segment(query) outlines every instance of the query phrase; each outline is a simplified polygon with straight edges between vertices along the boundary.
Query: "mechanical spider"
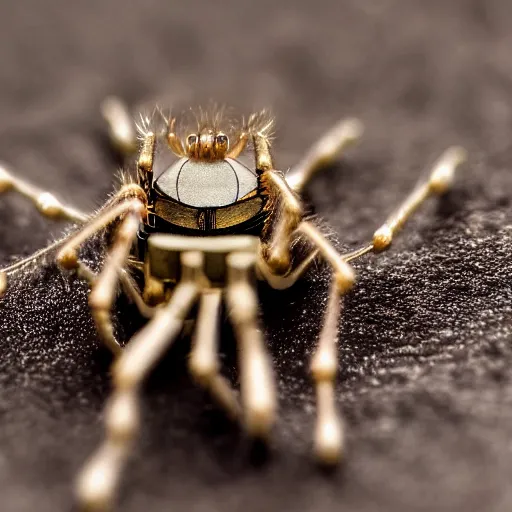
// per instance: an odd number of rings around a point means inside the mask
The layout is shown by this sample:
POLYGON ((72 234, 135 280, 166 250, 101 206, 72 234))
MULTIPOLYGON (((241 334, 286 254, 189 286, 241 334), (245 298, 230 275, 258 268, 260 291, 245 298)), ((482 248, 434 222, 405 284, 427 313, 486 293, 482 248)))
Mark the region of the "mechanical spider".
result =
MULTIPOLYGON (((462 148, 450 147, 434 165, 427 181, 421 182, 375 233, 372 242, 348 254, 340 255, 317 227, 305 218, 300 193, 316 171, 334 160, 346 147, 357 141, 363 130, 360 122, 352 118, 341 122, 320 139, 286 175, 276 170, 270 152, 271 119, 263 114, 254 114, 228 137, 221 116, 199 115, 194 131, 180 135, 175 117, 165 117, 164 130, 157 129, 146 119, 137 127, 124 104, 116 98, 108 98, 102 108, 113 144, 126 156, 135 156, 136 180, 126 181, 100 210, 90 216, 60 202, 54 196, 14 176, 6 167, 0 167, 0 191, 11 189, 31 199, 43 215, 74 221, 79 226, 72 234, 45 250, 56 250, 58 266, 90 282, 89 304, 100 338, 115 356, 112 373, 114 389, 105 410, 106 440, 86 464, 77 481, 77 499, 86 510, 111 510, 119 478, 138 428, 140 387, 147 375, 181 332, 195 305, 199 304, 188 367, 197 384, 202 385, 231 417, 241 420, 250 436, 268 438, 275 418, 276 402, 271 364, 258 324, 258 300, 254 285, 255 276, 277 289, 292 287, 319 255, 332 267, 332 282, 319 341, 310 366, 316 387, 317 420, 314 438, 315 455, 324 465, 338 462, 343 448, 342 426, 336 410, 334 388, 338 364, 336 353, 337 331, 342 297, 354 284, 355 274, 348 262, 369 252, 381 252, 389 247, 396 232, 427 197, 444 193, 451 186, 456 168, 466 159, 462 148), (228 380, 221 375, 218 354, 220 311, 224 300, 237 339, 240 374, 240 400, 228 380), (115 335, 111 314, 119 286, 149 322, 122 347, 115 335), (79 249, 91 236, 104 231, 110 234, 110 247, 101 272, 96 273, 80 258, 79 249), (240 158, 251 142, 255 160, 254 169, 242 164, 240 158), (158 162, 161 149, 175 161, 162 167, 158 162), (132 277, 133 272, 142 274, 142 292, 132 277), (295 250, 302 243, 308 250, 298 258, 295 250)), ((2 292, 21 269, 34 262, 39 253, 0 271, 0 287, 2 292)))

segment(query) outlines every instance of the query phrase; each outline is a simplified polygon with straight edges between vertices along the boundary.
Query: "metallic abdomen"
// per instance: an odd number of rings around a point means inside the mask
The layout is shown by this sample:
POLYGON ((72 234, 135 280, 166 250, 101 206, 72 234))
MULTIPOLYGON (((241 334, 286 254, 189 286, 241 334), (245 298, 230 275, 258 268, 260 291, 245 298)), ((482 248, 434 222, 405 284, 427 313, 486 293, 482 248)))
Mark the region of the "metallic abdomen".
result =
POLYGON ((209 235, 247 233, 258 234, 266 216, 263 197, 259 194, 257 174, 237 161, 232 159, 205 161, 182 158, 162 173, 155 183, 154 224, 156 231, 176 233, 203 234, 209 235))

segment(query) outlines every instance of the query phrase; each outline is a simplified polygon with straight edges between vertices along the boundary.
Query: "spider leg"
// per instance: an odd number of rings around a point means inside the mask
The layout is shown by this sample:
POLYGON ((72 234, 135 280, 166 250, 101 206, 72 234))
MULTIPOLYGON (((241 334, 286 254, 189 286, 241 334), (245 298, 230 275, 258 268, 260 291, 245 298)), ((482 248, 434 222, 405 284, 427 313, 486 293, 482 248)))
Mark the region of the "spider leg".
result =
POLYGON ((217 352, 218 348, 220 325, 220 316, 222 301, 222 291, 218 288, 208 288, 202 291, 196 329, 193 338, 189 361, 189 370, 196 381, 212 394, 214 398, 226 411, 231 418, 239 418, 241 411, 235 392, 226 378, 219 373, 219 362, 217 352))
POLYGON ((301 203, 292 191, 288 187, 284 179, 276 171, 265 171, 261 178, 272 191, 272 196, 277 198, 275 218, 271 222, 271 229, 268 230, 268 234, 264 232, 262 250, 266 255, 266 260, 274 273, 282 275, 286 273, 290 268, 290 241, 294 233, 301 222, 303 213, 301 203))
MULTIPOLYGON (((144 318, 149 319, 153 317, 155 310, 155 308, 148 306, 145 302, 141 294, 129 273, 128 269, 124 268, 119 270, 119 281, 123 290, 126 295, 136 306, 139 312, 144 318)), ((79 259, 77 273, 78 277, 88 282, 91 288, 95 286, 98 278, 98 274, 92 270, 89 266, 79 259)))
POLYGON ((60 219, 67 220, 79 223, 83 223, 88 219, 88 215, 72 207, 63 204, 52 194, 37 187, 28 182, 16 177, 9 171, 5 165, 0 164, 0 192, 11 190, 15 191, 27 198, 33 203, 41 214, 52 219, 60 219))
POLYGON ((308 238, 316 247, 323 258, 329 263, 333 270, 333 277, 326 310, 317 348, 311 361, 311 370, 316 387, 317 401, 317 423, 315 431, 315 453, 320 463, 332 465, 337 463, 342 453, 343 441, 342 424, 337 412, 334 392, 338 363, 336 352, 336 343, 338 335, 338 321, 341 311, 341 297, 351 289, 355 281, 355 274, 352 268, 314 225, 304 220, 299 226, 297 231, 308 238))
POLYGON ((372 251, 377 253, 386 250, 390 246, 395 235, 419 207, 431 196, 444 194, 452 185, 457 168, 466 160, 466 151, 460 147, 450 147, 445 151, 435 163, 431 171, 428 179, 415 187, 402 203, 375 232, 371 243, 344 256, 345 260, 350 261, 372 251))
POLYGON ((176 121, 175 117, 170 117, 168 121, 167 134, 167 141, 170 148, 177 156, 181 157, 185 157, 187 153, 184 148, 183 144, 180 138, 177 134, 175 129, 176 121))
POLYGON ((265 348, 262 334, 257 325, 258 301, 254 285, 251 280, 251 276, 256 260, 256 255, 251 253, 235 252, 227 256, 228 274, 228 280, 226 296, 228 312, 234 327, 237 340, 240 371, 241 393, 242 404, 244 411, 244 420, 247 431, 255 437, 266 438, 269 434, 275 418, 276 404, 275 388, 270 358, 265 348))
POLYGON ((271 213, 270 219, 264 229, 262 237, 263 241, 262 250, 265 259, 273 274, 284 275, 290 268, 290 252, 289 248, 291 236, 301 222, 303 213, 301 204, 297 196, 290 188, 281 174, 273 169, 273 165, 268 138, 260 133, 255 133, 253 137, 256 159, 256 167, 260 175, 260 181, 268 202, 267 207, 271 213))
POLYGON ((239 136, 237 141, 231 146, 225 158, 229 158, 236 159, 240 155, 245 148, 249 139, 249 134, 244 130, 239 136))
MULTIPOLYGON (((355 279, 354 271, 350 266, 315 226, 309 222, 303 220, 296 231, 309 239, 315 247, 303 261, 300 265, 284 276, 277 276, 271 273, 271 269, 261 255, 258 264, 260 272, 270 285, 279 288, 285 288, 294 284, 297 279, 301 276, 318 253, 329 263, 333 270, 333 278, 327 306, 317 348, 311 363, 311 370, 316 387, 317 401, 317 423, 315 431, 315 453, 319 461, 324 464, 333 464, 337 463, 341 455, 343 447, 343 437, 341 421, 337 413, 334 392, 334 388, 338 362, 336 354, 336 344, 338 329, 338 320, 341 310, 341 298, 353 286, 355 279)), ((289 248, 291 240, 287 241, 289 248)))
POLYGON ((134 303, 142 317, 149 319, 153 317, 155 311, 155 307, 148 306, 145 302, 141 293, 127 268, 122 268, 119 274, 119 280, 124 292, 130 300, 134 303))
POLYGON ((0 297, 2 297, 6 291, 9 284, 10 278, 25 269, 29 266, 34 264, 54 250, 56 250, 64 244, 68 240, 69 236, 68 236, 54 242, 48 246, 21 260, 7 267, 2 268, 0 271, 0 297))
MULTIPOLYGON (((146 215, 145 194, 138 186, 131 185, 124 187, 118 194, 116 203, 115 197, 113 203, 67 241, 57 254, 57 263, 66 270, 76 270, 79 276, 86 279, 91 285, 92 290, 89 299, 92 315, 97 327, 99 335, 107 347, 115 354, 119 354, 121 348, 114 335, 110 312, 115 296, 118 280, 121 274, 121 283, 132 292, 126 277, 122 271, 125 265, 142 217, 146 215), (102 271, 98 277, 78 256, 78 249, 82 243, 99 231, 111 225, 123 216, 121 224, 117 229, 114 244, 102 271)), ((134 299, 143 314, 148 312, 142 307, 141 300, 134 299)))
POLYGON ((113 366, 113 374, 114 390, 106 409, 106 438, 103 444, 87 463, 78 478, 76 490, 78 501, 85 510, 103 512, 112 509, 120 474, 125 464, 134 438, 137 433, 140 413, 139 408, 139 396, 142 383, 152 369, 172 344, 182 330, 184 320, 198 298, 200 291, 200 279, 202 275, 203 258, 201 252, 186 252, 181 255, 182 279, 176 287, 170 301, 158 310, 152 320, 133 337, 113 366))
POLYGON ((121 217, 130 212, 139 212, 141 216, 146 214, 146 208, 145 204, 146 198, 145 194, 139 186, 135 185, 126 185, 118 192, 109 205, 102 210, 99 214, 94 217, 77 232, 69 238, 57 255, 57 263, 64 268, 70 270, 76 268, 78 259, 78 249, 83 242, 98 232, 110 226, 121 217))
POLYGON ((286 176, 286 180, 291 189, 300 194, 304 188, 318 170, 332 163, 345 149, 358 141, 362 135, 363 131, 363 124, 357 119, 344 119, 339 122, 333 127, 311 147, 299 163, 292 167, 286 176))
POLYGON ((149 205, 152 201, 153 175, 153 164, 155 151, 156 137, 153 132, 147 132, 143 137, 141 147, 137 161, 138 183, 146 194, 149 205))
POLYGON ((125 265, 138 230, 141 218, 140 212, 134 213, 129 212, 117 230, 113 246, 110 250, 106 261, 101 272, 94 282, 89 297, 89 303, 95 324, 100 337, 108 348, 115 354, 119 354, 122 349, 115 337, 111 316, 111 312, 116 296, 120 274, 125 265))
MULTIPOLYGON (((120 354, 121 348, 115 337, 111 314, 111 310, 114 304, 119 281, 144 317, 150 318, 154 311, 146 305, 124 268, 127 264, 131 249, 137 235, 142 216, 146 211, 145 205, 141 210, 140 206, 135 205, 130 209, 121 224, 117 229, 115 240, 102 271, 91 287, 92 291, 89 296, 89 301, 91 312, 99 334, 106 346, 115 354, 120 354)), ((155 135, 149 132, 144 138, 137 164, 139 175, 139 180, 144 190, 146 198, 150 198, 152 179, 153 158, 155 149, 155 135)))
POLYGON ((318 228, 308 221, 304 221, 298 226, 298 231, 307 237, 318 249, 323 258, 330 264, 334 272, 334 276, 339 292, 344 293, 348 292, 352 287, 355 281, 355 274, 353 269, 322 234, 318 228))
MULTIPOLYGON (((126 185, 110 200, 106 204, 98 213, 88 216, 84 214, 82 219, 77 218, 74 220, 82 225, 78 231, 52 243, 48 246, 38 251, 32 255, 0 270, 0 297, 4 294, 8 286, 9 278, 50 253, 66 247, 71 243, 80 245, 83 241, 96 232, 109 225, 112 221, 103 222, 98 220, 108 213, 115 207, 119 207, 123 209, 120 205, 130 199, 139 199, 144 202, 146 200, 143 191, 137 185, 126 185)), ((90 281, 94 279, 94 272, 86 266, 83 262, 74 261, 76 255, 70 254, 71 258, 69 264, 71 268, 75 268, 81 272, 81 277, 90 281)), ((66 262, 64 262, 60 265, 64 267, 66 262)))
POLYGON ((337 411, 335 396, 335 383, 338 365, 336 345, 338 336, 338 323, 341 312, 342 300, 336 278, 333 279, 318 344, 311 361, 311 372, 315 382, 317 399, 317 420, 314 438, 314 449, 316 457, 321 463, 331 465, 338 462, 342 453, 344 444, 342 423, 337 411))
POLYGON ((261 173, 273 170, 273 164, 272 157, 270 151, 270 143, 268 137, 265 133, 261 132, 252 133, 253 139, 255 155, 255 163, 257 171, 261 173))
POLYGON ((284 275, 277 275, 273 273, 271 268, 260 252, 260 253, 257 263, 257 269, 258 277, 264 279, 272 288, 280 290, 286 289, 294 285, 303 275, 316 258, 319 252, 317 248, 311 250, 301 263, 284 275))
POLYGON ((127 157, 136 153, 138 146, 135 124, 125 103, 120 98, 113 96, 105 98, 101 105, 101 113, 107 124, 108 128, 109 137, 113 147, 120 152, 123 157, 127 157))

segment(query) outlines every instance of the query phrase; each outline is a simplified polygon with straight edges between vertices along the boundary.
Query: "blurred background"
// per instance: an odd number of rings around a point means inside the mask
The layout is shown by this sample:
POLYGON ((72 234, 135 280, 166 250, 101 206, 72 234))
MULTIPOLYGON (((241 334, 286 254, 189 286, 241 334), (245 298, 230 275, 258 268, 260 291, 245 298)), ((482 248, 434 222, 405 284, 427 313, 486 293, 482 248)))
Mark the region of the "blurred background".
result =
MULTIPOLYGON (((118 164, 107 144, 98 105, 106 95, 117 94, 131 104, 193 105, 210 99, 235 105, 245 112, 267 105, 277 116, 274 156, 279 167, 287 170, 318 137, 342 116, 360 116, 366 127, 364 140, 340 165, 319 175, 307 190, 310 199, 340 239, 340 247, 354 247, 365 241, 412 187, 423 170, 449 145, 462 144, 471 154, 453 193, 421 210, 387 254, 358 262, 359 283, 349 298, 340 331, 339 405, 346 418, 349 449, 344 467, 330 476, 318 472, 309 456, 315 406, 307 366, 318 332, 325 295, 325 274, 321 271, 282 295, 263 291, 262 306, 265 329, 279 377, 281 412, 271 458, 258 465, 248 456, 248 443, 190 383, 184 369, 185 350, 176 352, 149 384, 143 434, 123 488, 120 510, 255 511, 319 511, 344 509, 354 511, 509 511, 512 503, 511 350, 511 247, 512 3, 505 0, 399 0, 186 2, 155 0, 24 1, 2 0, 0 4, 0 158, 22 175, 85 210, 98 206, 112 190, 118 164)), ((109 356, 99 346, 88 313, 85 287, 49 269, 35 279, 28 276, 0 303, 0 508, 6 512, 72 510, 72 477, 102 436, 101 410, 109 389, 109 356)), ((62 228, 39 218, 31 205, 8 193, 0 203, 1 263, 43 247, 62 228)))

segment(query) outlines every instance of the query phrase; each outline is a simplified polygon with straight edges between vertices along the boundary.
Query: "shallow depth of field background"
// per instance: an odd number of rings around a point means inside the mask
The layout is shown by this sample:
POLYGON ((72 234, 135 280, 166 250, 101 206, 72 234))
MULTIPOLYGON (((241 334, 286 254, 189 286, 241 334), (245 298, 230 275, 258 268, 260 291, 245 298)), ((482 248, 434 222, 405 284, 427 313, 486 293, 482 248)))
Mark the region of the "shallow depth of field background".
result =
MULTIPOLYGON (((185 371, 186 343, 175 347, 146 386, 142 436, 122 486, 120 511, 355 511, 509 511, 512 501, 512 383, 511 314, 512 136, 512 4, 504 0, 405 0, 185 2, 156 0, 65 2, 65 0, 0 1, 0 158, 24 176, 84 209, 94 209, 112 190, 118 163, 108 148, 98 104, 107 94, 118 94, 132 104, 188 105, 212 99, 234 104, 245 112, 266 105, 278 116, 274 155, 279 168, 288 169, 314 140, 342 116, 359 116, 367 126, 364 141, 338 165, 317 177, 308 189, 308 196, 339 238, 340 248, 354 248, 366 240, 446 146, 462 143, 471 155, 452 192, 422 209, 387 254, 357 262, 358 284, 348 298, 340 332, 338 402, 346 420, 348 450, 343 468, 331 475, 320 473, 310 459, 310 444, 314 419, 314 396, 307 368, 326 298, 326 273, 320 268, 293 289, 280 293, 262 289, 262 320, 278 377, 280 417, 268 459, 254 462, 247 440, 190 381, 185 371)), ((64 276, 50 265, 39 273, 25 276, 0 303, 0 509, 5 512, 72 510, 72 477, 103 436, 102 408, 109 391, 109 354, 99 345, 87 308, 86 286, 64 276)), ((65 228, 40 219, 31 204, 11 194, 0 197, 0 263, 40 248, 65 228)), ((121 333, 133 331, 133 309, 122 300, 117 306, 121 333)), ((236 378, 234 348, 227 337, 223 349, 227 373, 236 378)))

